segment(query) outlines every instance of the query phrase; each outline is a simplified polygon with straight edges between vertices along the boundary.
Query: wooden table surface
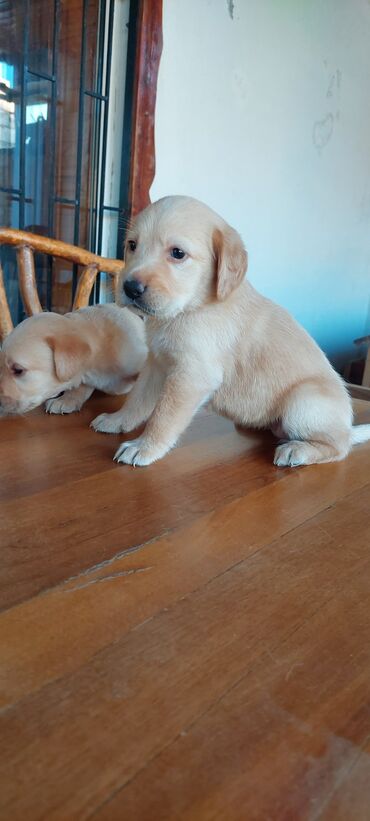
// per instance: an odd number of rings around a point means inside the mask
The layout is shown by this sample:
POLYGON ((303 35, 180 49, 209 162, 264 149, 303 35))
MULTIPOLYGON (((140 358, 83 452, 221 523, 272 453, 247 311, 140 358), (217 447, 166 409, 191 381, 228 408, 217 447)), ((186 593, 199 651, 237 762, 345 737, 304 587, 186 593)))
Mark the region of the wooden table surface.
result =
MULTIPOLYGON (((156 465, 136 469, 113 464, 112 457, 121 437, 94 434, 87 425, 97 413, 118 407, 119 400, 97 395, 78 416, 51 417, 40 412, 0 422, 1 571, 0 666, 0 818, 9 821, 96 819, 100 821, 249 821, 253 819, 360 821, 370 820, 370 443, 357 447, 344 463, 283 470, 272 466, 273 440, 271 434, 240 435, 229 422, 205 411, 197 417, 178 448, 156 465)), ((370 403, 357 402, 358 420, 370 421, 370 403)))

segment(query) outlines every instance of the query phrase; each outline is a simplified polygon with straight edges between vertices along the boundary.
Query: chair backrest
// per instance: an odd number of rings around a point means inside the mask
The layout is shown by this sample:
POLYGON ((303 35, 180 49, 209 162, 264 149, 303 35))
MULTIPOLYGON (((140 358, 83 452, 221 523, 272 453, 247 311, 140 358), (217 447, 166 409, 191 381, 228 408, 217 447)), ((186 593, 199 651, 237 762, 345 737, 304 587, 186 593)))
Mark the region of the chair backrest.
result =
MULTIPOLYGON (((16 248, 18 271, 19 287, 25 310, 28 315, 35 315, 43 310, 38 296, 34 260, 34 251, 64 259, 84 267, 79 279, 72 308, 74 310, 88 305, 90 295, 98 272, 105 272, 116 280, 124 267, 124 262, 120 260, 101 257, 78 247, 56 240, 16 229, 0 228, 0 245, 8 245, 16 248)), ((4 282, 3 273, 0 264, 0 341, 4 338, 13 328, 4 282)))

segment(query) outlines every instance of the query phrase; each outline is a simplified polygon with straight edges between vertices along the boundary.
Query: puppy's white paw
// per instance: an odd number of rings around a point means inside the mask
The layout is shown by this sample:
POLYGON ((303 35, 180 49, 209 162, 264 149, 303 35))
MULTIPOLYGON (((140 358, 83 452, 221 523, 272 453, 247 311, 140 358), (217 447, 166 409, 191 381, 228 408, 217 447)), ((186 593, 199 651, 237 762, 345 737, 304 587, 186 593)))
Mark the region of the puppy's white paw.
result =
POLYGON ((67 414, 79 411, 81 408, 83 403, 77 401, 75 397, 71 396, 70 397, 67 392, 63 396, 56 398, 47 400, 45 404, 45 409, 47 413, 52 414, 67 414))
POLYGON ((151 464, 162 456, 164 452, 154 448, 154 447, 147 444, 144 436, 122 443, 118 449, 114 457, 115 462, 136 466, 146 466, 151 464))
POLYGON ((291 440, 280 445, 276 448, 274 458, 274 465, 281 467, 295 467, 312 463, 314 461, 312 457, 312 446, 308 443, 300 441, 291 440))
POLYGON ((93 420, 90 425, 95 431, 99 432, 108 433, 112 433, 112 434, 121 432, 125 429, 122 425, 122 415, 118 413, 102 413, 93 420))

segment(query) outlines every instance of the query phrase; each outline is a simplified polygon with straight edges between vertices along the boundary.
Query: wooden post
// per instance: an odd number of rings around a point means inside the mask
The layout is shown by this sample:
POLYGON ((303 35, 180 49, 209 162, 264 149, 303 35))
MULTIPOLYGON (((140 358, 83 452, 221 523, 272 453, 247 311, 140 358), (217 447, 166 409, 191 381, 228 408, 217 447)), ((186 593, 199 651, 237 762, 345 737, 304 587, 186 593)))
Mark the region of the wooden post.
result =
POLYGON ((19 286, 26 313, 32 315, 42 312, 42 307, 38 296, 35 272, 33 251, 30 247, 21 245, 16 248, 17 260, 19 275, 19 286))
POLYGON ((98 272, 98 267, 96 264, 92 264, 85 267, 79 279, 73 304, 73 310, 75 310, 88 305, 91 292, 98 272))
POLYGON ((7 300, 5 288, 2 268, 0 264, 0 342, 11 332, 13 328, 13 324, 7 300))
POLYGON ((369 345, 365 362, 365 367, 363 375, 362 384, 364 386, 370 389, 370 345, 369 345))
POLYGON ((155 110, 158 74, 163 42, 162 27, 162 8, 163 0, 139 0, 138 37, 135 64, 134 102, 132 118, 131 166, 129 199, 131 206, 131 216, 134 216, 150 203, 150 188, 154 178, 155 170, 155 110))

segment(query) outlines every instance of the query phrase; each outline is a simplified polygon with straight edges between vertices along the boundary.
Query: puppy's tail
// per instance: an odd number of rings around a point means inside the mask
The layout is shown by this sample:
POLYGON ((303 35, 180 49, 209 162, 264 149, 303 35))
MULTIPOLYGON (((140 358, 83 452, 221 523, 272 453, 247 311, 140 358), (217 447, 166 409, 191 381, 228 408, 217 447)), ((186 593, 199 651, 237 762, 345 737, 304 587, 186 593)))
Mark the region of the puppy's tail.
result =
POLYGON ((364 424, 352 427, 351 436, 351 441, 352 445, 358 444, 370 440, 370 424, 364 424))

